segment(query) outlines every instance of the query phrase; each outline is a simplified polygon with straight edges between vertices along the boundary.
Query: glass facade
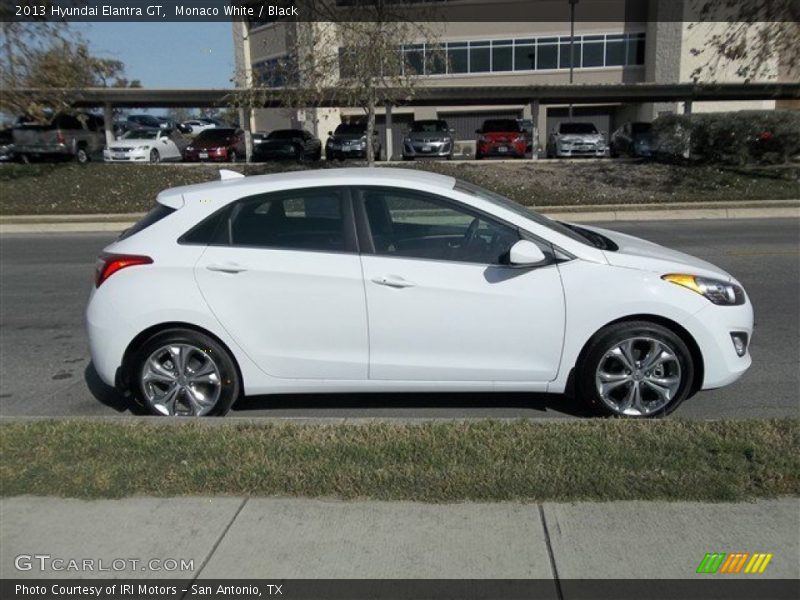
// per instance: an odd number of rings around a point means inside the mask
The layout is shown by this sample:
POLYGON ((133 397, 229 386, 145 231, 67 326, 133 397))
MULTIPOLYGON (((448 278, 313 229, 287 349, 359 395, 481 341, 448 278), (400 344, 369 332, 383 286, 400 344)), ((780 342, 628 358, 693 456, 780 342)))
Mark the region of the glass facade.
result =
POLYGON ((430 75, 533 71, 568 69, 573 55, 576 69, 632 66, 644 65, 645 52, 645 33, 617 34, 576 35, 571 49, 570 36, 474 41, 443 42, 436 46, 436 51, 431 44, 416 44, 403 47, 404 63, 419 75, 430 75), (428 54, 440 57, 431 59, 428 54))

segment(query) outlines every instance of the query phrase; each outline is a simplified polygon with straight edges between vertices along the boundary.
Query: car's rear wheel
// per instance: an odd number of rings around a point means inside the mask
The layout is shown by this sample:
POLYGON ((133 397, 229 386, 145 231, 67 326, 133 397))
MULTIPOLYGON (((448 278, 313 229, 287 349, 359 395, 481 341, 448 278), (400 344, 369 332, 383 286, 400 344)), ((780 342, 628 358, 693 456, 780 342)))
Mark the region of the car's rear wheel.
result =
POLYGON ((87 164, 90 159, 88 152, 85 146, 77 146, 75 157, 76 161, 80 164, 87 164))
POLYGON ((162 416, 208 416, 225 414, 238 396, 241 388, 238 372, 230 353, 210 336, 188 329, 172 329, 155 334, 143 344, 132 360, 132 390, 136 397, 152 414, 162 416))
POLYGON ((615 323, 600 331, 590 343, 577 368, 578 393, 596 410, 604 415, 640 418, 663 416, 673 411, 690 394, 694 373, 694 368, 690 351, 680 337, 670 330, 658 324, 645 321, 615 323))

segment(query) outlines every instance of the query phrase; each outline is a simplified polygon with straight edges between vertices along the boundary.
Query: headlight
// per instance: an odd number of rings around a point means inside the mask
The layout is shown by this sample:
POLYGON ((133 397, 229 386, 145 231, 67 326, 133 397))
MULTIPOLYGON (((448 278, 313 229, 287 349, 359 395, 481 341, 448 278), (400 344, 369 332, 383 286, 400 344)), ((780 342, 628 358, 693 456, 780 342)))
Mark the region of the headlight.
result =
POLYGON ((147 150, 151 147, 148 145, 143 145, 136 147, 136 150, 147 150))
POLYGON ((188 146, 184 149, 187 151, 194 151, 194 150, 193 146, 188 146))
POLYGON ((671 282, 689 289, 703 296, 716 305, 740 305, 744 304, 745 296, 743 289, 739 286, 730 282, 708 278, 685 274, 667 274, 662 276, 663 280, 671 282))

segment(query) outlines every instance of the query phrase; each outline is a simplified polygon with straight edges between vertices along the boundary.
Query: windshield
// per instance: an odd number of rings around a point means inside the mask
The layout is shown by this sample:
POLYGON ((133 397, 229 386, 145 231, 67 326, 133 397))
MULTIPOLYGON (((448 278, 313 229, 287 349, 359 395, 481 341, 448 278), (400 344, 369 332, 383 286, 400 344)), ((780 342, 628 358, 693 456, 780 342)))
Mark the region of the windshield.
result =
POLYGON ((446 121, 438 120, 431 120, 429 121, 416 121, 412 124, 411 131, 414 132, 434 133, 441 132, 447 132, 448 129, 446 121))
POLYGON ((559 128, 560 134, 597 134, 598 132, 593 123, 561 123, 559 128))
POLYGON ((519 124, 516 120, 512 120, 489 120, 485 121, 482 130, 485 132, 519 132, 520 128, 519 124))
POLYGON ((229 129, 215 128, 205 130, 198 135, 195 141, 204 141, 208 140, 213 141, 221 141, 226 140, 234 134, 234 129, 229 129))
POLYGON ((652 130, 652 123, 646 123, 643 122, 639 123, 633 123, 632 128, 632 132, 636 135, 645 134, 649 134, 652 130))
POLYGON ((533 221, 538 224, 544 226, 573 240, 588 245, 592 245, 588 239, 572 229, 557 221, 551 219, 524 206, 506 197, 471 183, 458 179, 457 178, 454 190, 464 192, 476 196, 495 205, 510 211, 518 215, 533 221))
POLYGON ((302 132, 295 130, 277 130, 270 133, 267 137, 268 140, 282 140, 293 139, 302 137, 302 132))
POLYGON ((340 124, 336 129, 334 133, 335 135, 364 134, 366 130, 366 126, 363 124, 340 124))
POLYGON ((159 130, 132 129, 126 132, 120 139, 157 139, 160 132, 159 130))

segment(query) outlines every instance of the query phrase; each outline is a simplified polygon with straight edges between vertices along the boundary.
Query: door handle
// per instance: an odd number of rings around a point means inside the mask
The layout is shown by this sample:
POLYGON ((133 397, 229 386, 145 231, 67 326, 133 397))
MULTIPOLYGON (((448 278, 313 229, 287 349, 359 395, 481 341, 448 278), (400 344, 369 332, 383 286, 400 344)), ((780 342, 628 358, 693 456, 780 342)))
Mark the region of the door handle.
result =
POLYGON ((396 275, 390 275, 386 276, 382 276, 372 279, 372 282, 376 284, 394 288, 404 288, 413 287, 415 284, 396 275))
POLYGON ((227 273, 234 274, 242 272, 247 271, 247 268, 242 266, 235 263, 225 263, 223 264, 213 263, 206 266, 206 269, 211 271, 227 273))

